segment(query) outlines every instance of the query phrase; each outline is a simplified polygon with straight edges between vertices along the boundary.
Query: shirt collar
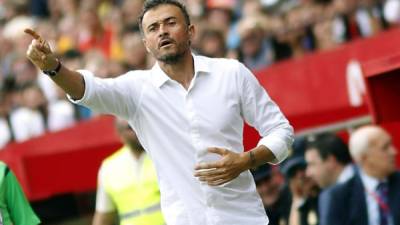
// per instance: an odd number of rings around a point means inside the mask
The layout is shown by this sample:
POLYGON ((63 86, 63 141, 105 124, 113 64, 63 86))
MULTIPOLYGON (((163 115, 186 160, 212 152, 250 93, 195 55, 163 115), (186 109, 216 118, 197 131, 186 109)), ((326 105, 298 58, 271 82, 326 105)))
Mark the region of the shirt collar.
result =
POLYGON ((370 192, 374 192, 379 184, 380 181, 377 179, 368 175, 363 171, 360 168, 360 173, 362 181, 363 182, 364 188, 370 192))
MULTIPOLYGON (((171 79, 160 67, 157 61, 152 68, 151 71, 152 80, 154 84, 156 87, 160 87, 169 80, 171 80, 171 79)), ((194 62, 195 75, 198 74, 203 73, 207 74, 210 73, 210 68, 208 64, 204 61, 203 57, 197 56, 193 54, 192 55, 194 62)))
POLYGON ((347 181, 348 180, 353 177, 354 173, 354 170, 353 165, 346 165, 340 174, 338 178, 337 183, 343 183, 347 181))

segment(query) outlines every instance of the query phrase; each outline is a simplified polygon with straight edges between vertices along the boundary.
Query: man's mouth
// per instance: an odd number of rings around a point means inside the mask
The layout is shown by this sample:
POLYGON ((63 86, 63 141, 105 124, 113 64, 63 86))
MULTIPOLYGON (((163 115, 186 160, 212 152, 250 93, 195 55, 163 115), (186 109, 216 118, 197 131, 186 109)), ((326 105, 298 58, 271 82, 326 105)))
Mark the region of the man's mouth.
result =
POLYGON ((174 43, 173 40, 169 39, 164 39, 160 41, 159 44, 159 48, 161 48, 174 43))

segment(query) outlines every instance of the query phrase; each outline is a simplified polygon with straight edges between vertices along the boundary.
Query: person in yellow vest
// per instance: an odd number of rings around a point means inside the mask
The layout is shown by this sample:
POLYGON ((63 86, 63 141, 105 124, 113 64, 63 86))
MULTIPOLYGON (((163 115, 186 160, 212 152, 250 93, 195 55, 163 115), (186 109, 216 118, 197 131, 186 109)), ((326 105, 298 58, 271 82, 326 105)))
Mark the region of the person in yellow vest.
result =
POLYGON ((96 209, 93 221, 93 225, 112 225, 118 220, 120 225, 164 225, 165 223, 161 212, 160 203, 160 194, 158 185, 156 172, 150 159, 139 142, 135 133, 126 121, 118 119, 116 121, 116 128, 124 144, 124 146, 103 161, 98 173, 98 184, 96 200, 96 209))

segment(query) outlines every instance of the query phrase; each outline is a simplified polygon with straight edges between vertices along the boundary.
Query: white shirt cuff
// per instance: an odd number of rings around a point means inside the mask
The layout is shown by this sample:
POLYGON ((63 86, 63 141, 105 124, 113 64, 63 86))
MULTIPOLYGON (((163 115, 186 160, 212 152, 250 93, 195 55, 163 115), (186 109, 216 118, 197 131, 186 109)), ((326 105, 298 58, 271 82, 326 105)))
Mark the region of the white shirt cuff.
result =
POLYGON ((266 136, 261 139, 257 145, 258 146, 263 145, 269 149, 271 150, 275 157, 275 160, 270 164, 278 164, 282 162, 288 155, 288 149, 287 145, 284 141, 279 138, 272 136, 266 136))
POLYGON ((85 84, 85 88, 83 97, 80 99, 74 99, 69 95, 67 93, 67 97, 69 100, 70 101, 75 104, 79 104, 84 105, 86 99, 87 99, 92 88, 93 76, 94 76, 93 73, 87 70, 77 70, 77 72, 81 74, 83 76, 85 84))

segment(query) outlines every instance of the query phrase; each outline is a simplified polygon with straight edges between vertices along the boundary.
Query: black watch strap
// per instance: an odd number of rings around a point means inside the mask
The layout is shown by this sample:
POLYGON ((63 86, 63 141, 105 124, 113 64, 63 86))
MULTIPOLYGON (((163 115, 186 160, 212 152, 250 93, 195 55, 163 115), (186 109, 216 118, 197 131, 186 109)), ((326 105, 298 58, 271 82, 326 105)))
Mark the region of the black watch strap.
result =
POLYGON ((60 60, 57 59, 57 63, 58 61, 57 67, 53 70, 43 70, 43 73, 51 77, 55 76, 56 75, 57 75, 61 68, 62 64, 61 64, 60 60))

